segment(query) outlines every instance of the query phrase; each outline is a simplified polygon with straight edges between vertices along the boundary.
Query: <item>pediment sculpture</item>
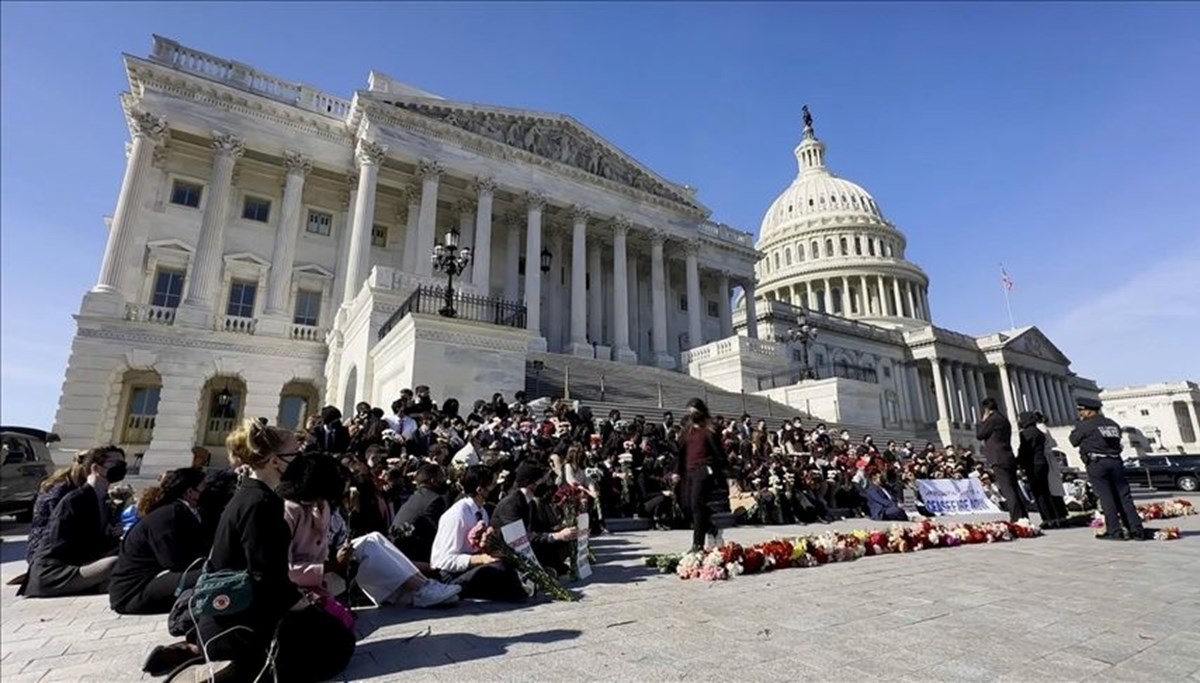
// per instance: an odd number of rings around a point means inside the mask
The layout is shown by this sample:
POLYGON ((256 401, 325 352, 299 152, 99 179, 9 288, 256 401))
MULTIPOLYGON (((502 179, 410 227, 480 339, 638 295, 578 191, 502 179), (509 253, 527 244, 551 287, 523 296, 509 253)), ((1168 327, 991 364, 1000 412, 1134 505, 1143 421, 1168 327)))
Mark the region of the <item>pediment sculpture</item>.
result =
POLYGON ((412 111, 498 142, 581 170, 596 176, 690 206, 697 206, 691 199, 656 179, 580 129, 565 122, 547 119, 475 110, 456 109, 444 106, 401 102, 390 102, 395 106, 412 111))

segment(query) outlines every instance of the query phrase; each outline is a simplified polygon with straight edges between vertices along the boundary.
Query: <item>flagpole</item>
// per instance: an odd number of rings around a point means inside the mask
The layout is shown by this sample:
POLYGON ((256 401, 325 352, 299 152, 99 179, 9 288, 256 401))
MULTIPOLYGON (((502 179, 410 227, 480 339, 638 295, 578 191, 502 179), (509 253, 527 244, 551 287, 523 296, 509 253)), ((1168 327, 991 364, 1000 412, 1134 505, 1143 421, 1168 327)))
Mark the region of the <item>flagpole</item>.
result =
POLYGON ((1010 297, 1010 292, 1009 288, 1005 287, 1004 292, 1005 301, 1007 312, 1010 322, 1010 331, 1015 329, 1015 324, 1012 311, 1010 297))
POLYGON ((1015 323, 1011 307, 1010 292, 1012 288, 1012 279, 1008 274, 1002 263, 1000 263, 1002 287, 1004 294, 1006 309, 1010 323, 1010 331, 1016 329, 1015 323))

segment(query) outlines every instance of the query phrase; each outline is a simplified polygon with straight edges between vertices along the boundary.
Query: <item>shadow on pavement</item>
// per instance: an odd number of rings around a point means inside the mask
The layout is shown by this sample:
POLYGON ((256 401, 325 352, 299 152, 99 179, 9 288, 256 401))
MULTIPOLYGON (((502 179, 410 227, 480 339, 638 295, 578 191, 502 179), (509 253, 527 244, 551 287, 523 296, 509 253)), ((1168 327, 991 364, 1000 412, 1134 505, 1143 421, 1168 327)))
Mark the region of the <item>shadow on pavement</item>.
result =
POLYGON ((503 637, 489 637, 466 633, 432 634, 427 630, 414 636, 393 638, 360 644, 356 653, 356 661, 344 674, 350 681, 360 677, 382 675, 455 664, 505 655, 512 644, 521 643, 549 644, 578 638, 583 631, 570 629, 556 629, 503 637), (356 671, 359 667, 370 666, 371 659, 375 663, 371 671, 356 671))

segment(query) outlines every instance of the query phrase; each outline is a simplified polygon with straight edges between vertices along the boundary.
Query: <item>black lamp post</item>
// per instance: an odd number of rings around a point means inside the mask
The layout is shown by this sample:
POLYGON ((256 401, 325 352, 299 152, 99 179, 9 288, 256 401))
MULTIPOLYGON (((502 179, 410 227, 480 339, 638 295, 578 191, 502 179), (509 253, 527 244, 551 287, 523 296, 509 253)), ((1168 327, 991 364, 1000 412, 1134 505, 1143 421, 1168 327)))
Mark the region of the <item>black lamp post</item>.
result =
POLYGON ((808 322, 805 316, 802 312, 797 319, 797 326, 784 332, 781 336, 783 341, 791 343, 799 343, 802 348, 802 365, 800 375, 800 380, 816 379, 816 374, 809 362, 809 345, 816 339, 818 330, 808 322))
POLYGON ((435 245, 431 258, 433 269, 446 274, 448 279, 445 294, 444 307, 439 310, 439 314, 445 317, 456 317, 456 311, 453 304, 454 294, 453 281, 455 276, 462 274, 470 262, 471 254, 471 249, 467 247, 459 248, 458 243, 459 234, 455 231, 448 231, 445 236, 444 243, 435 245))

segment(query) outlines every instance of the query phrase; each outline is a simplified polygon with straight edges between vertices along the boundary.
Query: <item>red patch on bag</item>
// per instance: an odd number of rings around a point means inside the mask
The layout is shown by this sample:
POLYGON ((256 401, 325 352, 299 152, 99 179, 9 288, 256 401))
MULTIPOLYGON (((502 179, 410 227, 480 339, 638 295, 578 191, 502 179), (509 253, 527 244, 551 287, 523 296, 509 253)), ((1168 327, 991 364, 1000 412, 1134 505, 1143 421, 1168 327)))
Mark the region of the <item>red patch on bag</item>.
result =
POLYGON ((219 611, 223 611, 229 607, 231 600, 227 595, 218 595, 213 598, 212 604, 213 608, 219 611))

